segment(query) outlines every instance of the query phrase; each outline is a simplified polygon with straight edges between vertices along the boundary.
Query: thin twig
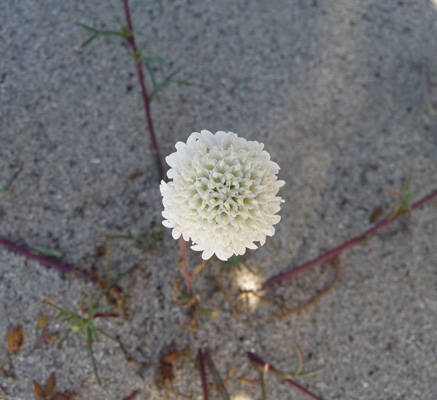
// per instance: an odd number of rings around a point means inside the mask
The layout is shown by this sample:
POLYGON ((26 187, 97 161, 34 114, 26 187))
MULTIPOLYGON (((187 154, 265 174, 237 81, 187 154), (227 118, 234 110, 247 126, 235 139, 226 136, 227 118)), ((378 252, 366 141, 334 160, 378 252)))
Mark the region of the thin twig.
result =
MULTIPOLYGON (((367 238, 396 221, 408 213, 401 213, 391 217, 387 218, 358 236, 354 238, 318 257, 306 263, 287 272, 278 275, 270 279, 263 283, 262 288, 263 288, 288 279, 313 267, 322 263, 352 247, 361 244, 367 238)), ((411 207, 411 211, 415 210, 433 199, 437 197, 437 190, 435 190, 415 203, 411 207)))
POLYGON ((201 381, 202 385, 203 395, 203 399, 205 400, 209 400, 208 388, 206 376, 206 372, 203 352, 200 348, 198 351, 198 364, 201 381))
POLYGON ((284 382, 294 387, 314 400, 322 400, 322 398, 315 395, 293 380, 288 378, 284 378, 279 375, 278 370, 277 370, 270 364, 268 364, 258 356, 254 353, 248 351, 247 355, 250 360, 255 363, 263 367, 265 367, 265 365, 269 365, 269 370, 271 371, 284 382))
MULTIPOLYGON (((159 174, 160 179, 164 179, 164 170, 159 151, 151 115, 150 107, 150 103, 145 84, 144 80, 143 67, 142 62, 136 57, 136 65, 137 73, 140 85, 147 122, 150 134, 152 149, 156 164, 158 168, 159 174)), ((130 35, 127 39, 134 53, 134 55, 138 55, 138 50, 136 45, 131 16, 128 0, 123 0, 125 14, 128 30, 129 28, 130 35)))

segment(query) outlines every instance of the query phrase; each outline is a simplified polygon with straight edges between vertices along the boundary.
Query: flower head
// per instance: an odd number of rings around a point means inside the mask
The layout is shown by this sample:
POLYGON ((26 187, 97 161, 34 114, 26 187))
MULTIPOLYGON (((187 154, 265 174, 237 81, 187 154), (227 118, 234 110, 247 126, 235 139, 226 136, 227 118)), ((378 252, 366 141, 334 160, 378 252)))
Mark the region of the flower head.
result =
POLYGON ((233 255, 243 255, 247 248, 256 249, 255 240, 264 245, 267 236, 272 236, 276 230, 272 227, 280 221, 280 216, 275 215, 280 209, 282 199, 276 196, 279 189, 285 182, 276 179, 280 167, 271 160, 269 153, 263 150, 264 145, 256 141, 248 141, 239 137, 235 133, 219 131, 214 134, 206 130, 190 134, 186 144, 178 141, 175 146, 177 151, 165 158, 171 168, 167 173, 169 183, 162 181, 160 188, 163 199, 164 210, 161 214, 165 217, 164 226, 171 228, 173 237, 177 239, 182 235, 187 242, 190 238, 193 243, 192 250, 202 251, 202 258, 207 260, 215 253, 219 259, 226 260, 233 255))

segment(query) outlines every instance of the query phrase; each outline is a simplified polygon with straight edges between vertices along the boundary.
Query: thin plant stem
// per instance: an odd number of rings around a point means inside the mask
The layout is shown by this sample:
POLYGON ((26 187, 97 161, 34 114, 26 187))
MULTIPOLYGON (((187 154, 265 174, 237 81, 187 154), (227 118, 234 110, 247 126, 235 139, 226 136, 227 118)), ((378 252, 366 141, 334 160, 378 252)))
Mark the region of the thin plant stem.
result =
POLYGON ((179 240, 180 250, 182 258, 182 265, 183 275, 185 279, 187 287, 188 292, 191 298, 192 296, 193 298, 193 287, 188 268, 186 249, 186 243, 182 236, 182 234, 179 240))
POLYGON ((275 369, 272 365, 268 364, 258 356, 254 353, 248 351, 247 355, 250 360, 255 363, 265 368, 265 364, 269 366, 269 370, 273 372, 277 377, 289 385, 294 387, 309 397, 314 400, 322 400, 322 398, 315 395, 293 380, 288 378, 284 378, 280 376, 278 370, 275 369))
MULTIPOLYGON (((291 278, 292 277, 326 261, 352 247, 361 244, 367 238, 396 221, 408 213, 401 213, 385 219, 363 233, 335 248, 312 260, 302 265, 284 273, 278 275, 269 279, 263 283, 262 288, 265 288, 272 285, 291 278)), ((412 205, 410 211, 412 211, 420 207, 435 198, 437 198, 437 190, 435 190, 412 205)))
MULTIPOLYGON (((144 80, 143 65, 141 61, 136 57, 136 66, 138 78, 141 90, 146 118, 150 134, 152 149, 153 153, 159 173, 160 179, 164 179, 164 170, 159 151, 150 110, 150 103, 147 91, 144 80)), ((129 37, 127 39, 135 55, 139 53, 136 45, 135 37, 133 32, 133 28, 130 10, 128 0, 123 0, 124 10, 128 29, 130 33, 129 37)))
POLYGON ((130 395, 123 400, 135 400, 136 396, 137 396, 138 392, 139 391, 135 390, 130 394, 132 395, 130 395))
POLYGON ((53 259, 40 255, 35 254, 28 250, 6 239, 0 239, 0 245, 5 247, 28 258, 36 260, 42 264, 68 274, 70 274, 78 278, 98 284, 98 281, 94 277, 84 272, 77 270, 72 267, 59 262, 53 259))
MULTIPOLYGON (((145 113, 150 135, 153 154, 158 170, 160 179, 164 179, 164 170, 159 151, 150 108, 150 99, 148 95, 144 79, 143 68, 142 62, 136 57, 136 68, 142 96, 145 113)), ((136 45, 135 36, 133 32, 133 27, 129 5, 129 0, 123 0, 124 10, 128 29, 130 33, 127 39, 135 55, 138 55, 138 50, 136 45)), ((190 296, 193 296, 193 289, 188 269, 185 247, 185 243, 182 237, 180 239, 180 246, 182 258, 182 267, 184 276, 190 296)))
POLYGON ((203 399, 205 400, 209 400, 208 388, 206 376, 205 362, 204 357, 203 351, 200 348, 198 351, 198 357, 197 355, 199 371, 202 385, 203 395, 203 399))

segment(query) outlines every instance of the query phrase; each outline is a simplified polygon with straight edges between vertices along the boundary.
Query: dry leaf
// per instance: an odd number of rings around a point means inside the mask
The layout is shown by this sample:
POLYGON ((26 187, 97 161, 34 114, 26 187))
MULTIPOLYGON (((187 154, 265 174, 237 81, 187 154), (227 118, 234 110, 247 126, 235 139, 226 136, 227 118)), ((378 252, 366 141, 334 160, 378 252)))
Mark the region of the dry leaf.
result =
POLYGON ((53 372, 50 376, 46 384, 45 392, 47 397, 49 397, 53 394, 56 382, 55 372, 53 372))
POLYGON ((133 180, 143 175, 143 173, 138 171, 132 173, 128 175, 127 174, 127 178, 130 180, 133 180))
POLYGON ((22 334, 22 329, 18 328, 11 329, 13 330, 8 329, 8 348, 9 352, 13 352, 18 353, 20 350, 24 342, 23 333, 22 334))
POLYGON ((106 246, 105 245, 95 246, 95 257, 98 258, 102 257, 106 254, 107 250, 106 246))
POLYGON ((178 360, 181 356, 180 352, 176 350, 164 357, 161 361, 165 363, 172 363, 178 360))
POLYGON ((49 335, 48 331, 44 328, 36 342, 35 341, 34 349, 39 349, 44 343, 47 339, 48 339, 49 335))
POLYGON ((46 327, 47 323, 46 317, 42 315, 39 318, 37 323, 36 326, 37 329, 42 329, 46 327))
POLYGON ((160 367, 160 371, 163 381, 172 381, 174 378, 173 369, 172 364, 163 362, 161 362, 160 367))
POLYGON ((49 341, 52 343, 53 343, 60 337, 60 333, 58 332, 49 337, 49 341))
POLYGON ((244 377, 238 377, 238 381, 239 380, 244 383, 251 386, 259 386, 260 384, 260 380, 258 379, 254 380, 252 379, 248 379, 244 377))
POLYGON ((68 394, 63 394, 59 393, 51 400, 70 400, 72 397, 68 394))
POLYGON ((40 399, 44 399, 45 397, 45 393, 44 391, 38 382, 34 381, 33 380, 34 388, 34 393, 36 397, 40 399))
POLYGON ((373 223, 374 222, 381 216, 383 211, 382 208, 378 207, 374 209, 370 217, 369 218, 369 223, 373 223))

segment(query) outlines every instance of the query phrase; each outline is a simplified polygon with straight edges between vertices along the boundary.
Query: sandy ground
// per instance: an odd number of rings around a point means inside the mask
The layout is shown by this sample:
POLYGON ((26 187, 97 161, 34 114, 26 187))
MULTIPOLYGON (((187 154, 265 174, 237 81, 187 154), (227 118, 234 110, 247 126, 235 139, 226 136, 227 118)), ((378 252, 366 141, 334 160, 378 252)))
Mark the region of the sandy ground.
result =
MULTIPOLYGON (((173 366, 175 379, 166 385, 195 399, 202 399, 200 381, 194 361, 198 347, 208 346, 233 400, 261 400, 261 391, 238 380, 238 376, 257 380, 257 372, 244 354, 251 350, 284 371, 293 371, 297 364, 295 343, 302 348, 310 369, 326 364, 326 368, 314 376, 300 379, 300 383, 325 399, 434 400, 437 396, 437 246, 437 204, 431 203, 361 247, 355 248, 341 256, 342 276, 335 289, 314 306, 297 315, 275 322, 251 323, 281 310, 261 301, 237 320, 211 278, 215 277, 236 296, 240 280, 236 274, 220 273, 216 264, 193 281, 203 307, 219 311, 215 317, 201 319, 196 330, 189 329, 187 311, 172 299, 173 280, 180 275, 178 244, 161 224, 162 208, 132 56, 120 38, 103 37, 80 49, 88 33, 75 24, 79 22, 112 30, 123 17, 121 1, 4 0, 0 2, 0 183, 4 183, 22 166, 12 192, 0 197, 0 235, 28 248, 48 247, 62 252, 62 261, 88 272, 94 263, 103 275, 106 259, 94 259, 95 247, 104 244, 103 236, 145 231, 164 235, 153 251, 144 252, 125 239, 109 241, 112 278, 136 264, 140 267, 120 283, 130 298, 126 308, 129 319, 99 319, 100 326, 123 343, 129 355, 144 363, 154 363, 176 349, 184 354, 173 366)), ((202 87, 169 86, 151 106, 162 155, 173 152, 175 142, 200 129, 233 131, 248 139, 262 141, 281 168, 280 179, 287 181, 280 195, 285 199, 276 235, 257 251, 250 251, 244 260, 260 280, 309 260, 369 227, 369 215, 378 206, 388 215, 398 199, 385 190, 398 188, 412 175, 412 185, 422 196, 437 188, 437 124, 433 110, 422 101, 427 92, 431 104, 437 104, 437 7, 432 0, 407 1, 307 1, 163 0, 161 13, 158 2, 132 0, 131 5, 137 42, 147 42, 146 54, 173 60, 166 70, 180 69, 179 77, 200 83, 202 87), (430 71, 427 86, 421 78, 423 70, 430 71)), ((177 398, 160 388, 158 368, 127 363, 118 343, 102 335, 94 347, 102 387, 95 382, 83 335, 71 333, 69 343, 49 340, 35 349, 41 330, 35 327, 40 316, 46 316, 48 333, 64 335, 68 328, 42 300, 77 311, 82 296, 96 291, 94 287, 1 248, 0 253, 0 398, 8 400, 33 399, 33 379, 43 384, 55 370, 58 392, 75 391, 77 399, 121 400, 137 389, 139 399, 177 398), (25 341, 18 355, 7 352, 7 331, 21 327, 25 341)), ((333 280, 333 270, 325 264, 276 289, 276 295, 287 308, 294 308, 321 292, 333 280)), ((269 374, 266 382, 269 399, 307 399, 269 374)), ((200 262, 199 254, 188 253, 191 268, 200 262)))

